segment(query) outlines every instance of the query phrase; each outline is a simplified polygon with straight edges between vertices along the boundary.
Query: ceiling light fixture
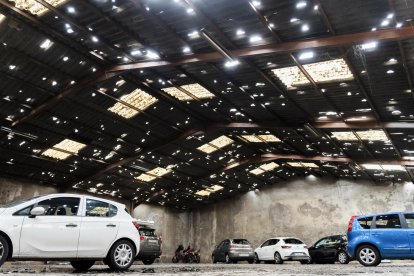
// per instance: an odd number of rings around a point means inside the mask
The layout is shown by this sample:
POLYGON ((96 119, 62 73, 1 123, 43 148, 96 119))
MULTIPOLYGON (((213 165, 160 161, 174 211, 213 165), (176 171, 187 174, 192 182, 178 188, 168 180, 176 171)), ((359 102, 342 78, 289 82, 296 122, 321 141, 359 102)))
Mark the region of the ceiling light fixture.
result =
POLYGON ((60 142, 52 147, 44 151, 41 155, 53 158, 54 159, 63 160, 75 154, 78 154, 79 151, 85 147, 86 147, 86 144, 80 143, 69 139, 65 139, 60 142))
POLYGON ((129 119, 135 116, 141 112, 137 110, 144 111, 146 109, 157 102, 158 102, 158 99, 139 89, 135 89, 134 91, 128 94, 121 97, 120 100, 121 100, 131 106, 129 106, 128 106, 120 102, 118 102, 107 110, 116 114, 125 118, 129 119), (134 106, 136 109, 129 107, 134 106))

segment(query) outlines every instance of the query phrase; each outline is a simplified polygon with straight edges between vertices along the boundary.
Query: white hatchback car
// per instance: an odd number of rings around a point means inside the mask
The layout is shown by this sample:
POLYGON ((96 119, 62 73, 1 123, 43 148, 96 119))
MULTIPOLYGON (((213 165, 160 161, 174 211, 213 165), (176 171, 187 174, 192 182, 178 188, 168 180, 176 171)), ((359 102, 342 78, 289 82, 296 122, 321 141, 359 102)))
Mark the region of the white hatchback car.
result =
POLYGON ((277 264, 281 264, 285 261, 299 261, 303 264, 308 263, 310 259, 309 254, 307 247, 303 242, 296 238, 286 237, 276 237, 267 240, 259 247, 255 249, 255 263, 259 263, 262 261, 273 261, 277 264))
POLYGON ((112 270, 121 271, 127 270, 133 264, 140 247, 140 240, 137 224, 128 213, 123 204, 90 196, 71 194, 53 194, 0 206, 0 267, 7 259, 32 260, 68 260, 77 271, 85 271, 92 267, 96 260, 103 260, 112 270))

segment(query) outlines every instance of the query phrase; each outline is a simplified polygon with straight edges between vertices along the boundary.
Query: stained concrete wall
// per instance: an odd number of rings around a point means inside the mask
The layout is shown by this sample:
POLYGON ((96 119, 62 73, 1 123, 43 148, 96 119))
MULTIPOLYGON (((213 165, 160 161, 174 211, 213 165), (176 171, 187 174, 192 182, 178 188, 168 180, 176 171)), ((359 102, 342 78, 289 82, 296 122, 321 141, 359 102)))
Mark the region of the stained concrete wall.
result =
MULTIPOLYGON (((55 193, 59 193, 58 189, 55 187, 47 185, 43 185, 39 183, 23 180, 14 179, 8 178, 4 178, 0 177, 0 204, 3 204, 11 202, 22 199, 28 199, 37 196, 45 195, 55 193)), ((120 198, 106 195, 98 195, 93 194, 92 196, 100 197, 106 199, 116 201, 125 204, 130 211, 131 203, 129 200, 125 200, 120 198)), ((69 193, 84 194, 82 191, 76 190, 70 190, 69 193)))
MULTIPOLYGON (((202 250, 203 261, 210 261, 211 253, 215 245, 225 238, 247 238, 255 246, 260 245, 265 239, 275 236, 296 236, 308 244, 311 244, 321 237, 339 233, 345 233, 349 219, 352 215, 364 213, 395 211, 412 211, 414 207, 414 187, 413 183, 385 184, 308 177, 306 178, 278 184, 253 192, 187 213, 178 214, 163 210, 158 223, 163 224, 163 235, 165 243, 184 241, 189 238, 189 242, 202 250), (184 216, 185 220, 176 219, 184 216)), ((148 206, 144 207, 138 207, 139 213, 142 217, 160 207, 148 206)))
POLYGON ((49 186, 42 185, 35 183, 27 181, 8 179, 10 178, 0 178, 0 204, 8 203, 16 200, 32 198, 32 197, 49 194, 58 192, 56 188, 49 186))

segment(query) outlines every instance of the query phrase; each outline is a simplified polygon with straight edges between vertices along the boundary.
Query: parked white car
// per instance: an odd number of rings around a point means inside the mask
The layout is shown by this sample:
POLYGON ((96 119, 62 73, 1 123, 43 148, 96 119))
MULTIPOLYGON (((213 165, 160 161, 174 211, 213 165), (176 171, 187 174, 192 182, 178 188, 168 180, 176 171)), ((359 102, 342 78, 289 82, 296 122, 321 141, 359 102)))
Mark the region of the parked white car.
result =
POLYGON ((299 261, 303 264, 308 263, 309 259, 309 253, 306 245, 300 240, 296 238, 288 237, 276 237, 267 240, 259 247, 255 249, 255 263, 259 263, 262 261, 273 261, 277 264, 281 264, 285 261, 299 261))
POLYGON ((116 202, 88 196, 72 194, 53 194, 0 206, 0 267, 7 259, 32 260, 68 260, 77 271, 85 271, 92 267, 96 260, 102 260, 114 271, 125 271, 132 265, 139 250, 140 240, 136 222, 128 213, 124 205, 116 202))

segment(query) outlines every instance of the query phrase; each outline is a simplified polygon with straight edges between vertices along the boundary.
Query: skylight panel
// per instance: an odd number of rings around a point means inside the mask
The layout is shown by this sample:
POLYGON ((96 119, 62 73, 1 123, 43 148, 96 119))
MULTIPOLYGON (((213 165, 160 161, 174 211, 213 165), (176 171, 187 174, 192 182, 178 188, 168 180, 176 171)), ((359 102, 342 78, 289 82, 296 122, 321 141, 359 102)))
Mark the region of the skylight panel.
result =
POLYGON ((157 167, 140 175, 136 177, 134 178, 136 179, 145 182, 149 182, 161 177, 171 172, 171 170, 160 167, 157 167))
POLYGON ((274 135, 268 134, 264 134, 266 135, 242 135, 241 138, 248 142, 254 143, 273 142, 280 142, 281 140, 277 137, 274 135))
POLYGON ((340 141, 355 141, 359 139, 353 134, 355 133, 348 131, 342 131, 340 132, 332 132, 332 137, 333 137, 340 141))
MULTIPOLYGON (((344 81, 351 80, 354 78, 349 68, 346 63, 343 59, 336 59, 332 60, 303 65, 304 68, 315 81, 317 83, 328 83, 338 81, 344 81)), ((290 89, 299 86, 311 84, 306 77, 300 70, 297 66, 296 66, 274 69, 271 71, 290 89)))
MULTIPOLYGON (((122 96, 120 99, 130 105, 142 111, 148 108, 152 105, 159 101, 158 99, 139 89, 135 89, 134 91, 129 94, 122 96)), ((108 110, 121 116, 125 118, 129 119, 135 116, 140 112, 122 103, 118 102, 117 103, 108 109, 108 110)))
POLYGON ((233 143, 235 141, 224 135, 215 139, 210 142, 199 147, 197 149, 206 153, 210 153, 215 151, 218 149, 223 148, 233 143))
POLYGON ((274 169, 279 167, 279 165, 278 164, 274 162, 270 162, 270 163, 263 164, 257 168, 250 171, 250 173, 257 175, 259 175, 267 171, 269 171, 274 170, 274 169))
POLYGON ((363 140, 378 141, 388 141, 388 137, 387 136, 383 130, 368 130, 366 131, 357 131, 357 135, 363 140))
MULTIPOLYGON (((376 141, 389 141, 387 136, 383 130, 367 130, 365 131, 357 131, 356 133, 359 137, 361 140, 376 141)), ((339 132, 332 132, 332 136, 338 140, 341 141, 357 141, 358 139, 353 132, 347 131, 341 131, 339 132)))
POLYGON ((86 144, 80 143, 69 139, 65 139, 60 142, 52 147, 44 151, 41 155, 49 157, 60 160, 63 160, 75 154, 78 154, 79 151, 85 147, 86 147, 86 144))
POLYGON ((214 185, 212 186, 207 188, 203 190, 198 191, 194 194, 201 196, 208 196, 212 193, 214 193, 223 189, 225 187, 218 185, 214 185))
POLYGON ((377 170, 394 171, 405 171, 405 167, 400 165, 387 165, 373 164, 365 163, 367 164, 362 164, 362 167, 368 170, 377 170))
POLYGON ((315 163, 309 162, 287 162, 287 164, 293 167, 297 167, 312 168, 320 168, 315 163))
POLYGON ((194 98, 203 99, 207 99, 215 97, 216 96, 202 86, 196 83, 192 84, 184 85, 180 86, 181 90, 175 87, 171 87, 163 88, 162 90, 168 94, 176 98, 181 101, 190 101, 196 99, 194 98))
MULTIPOLYGON (((41 15, 47 12, 49 8, 47 8, 36 1, 34 0, 7 0, 10 2, 14 2, 16 7, 19 9, 27 11, 32 14, 35 15, 41 15)), ((68 0, 45 0, 46 2, 55 7, 56 7, 62 4, 68 0)))

